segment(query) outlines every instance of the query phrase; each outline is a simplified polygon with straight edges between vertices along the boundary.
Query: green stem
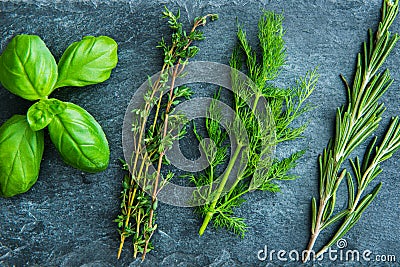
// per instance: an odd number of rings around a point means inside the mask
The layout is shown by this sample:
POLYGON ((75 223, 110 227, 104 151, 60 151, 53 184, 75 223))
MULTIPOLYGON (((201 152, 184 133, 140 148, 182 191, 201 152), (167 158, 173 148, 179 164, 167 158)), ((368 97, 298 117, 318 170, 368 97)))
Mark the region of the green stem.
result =
POLYGON ((214 166, 211 166, 210 171, 210 177, 209 175, 210 179, 210 184, 208 192, 208 196, 211 196, 212 191, 213 187, 213 182, 211 181, 214 181, 214 166))
POLYGON ((215 212, 215 208, 218 201, 221 195, 229 176, 235 164, 238 157, 243 146, 242 144, 238 144, 238 145, 231 159, 225 172, 221 182, 218 188, 215 196, 211 204, 210 209, 207 213, 207 214, 199 231, 199 235, 202 236, 209 223, 212 217, 215 212))
MULTIPOLYGON (((248 189, 245 190, 238 194, 228 200, 229 201, 224 202, 224 204, 219 207, 222 208, 226 206, 234 200, 251 191, 248 189)), ((233 186, 232 189, 233 191, 233 186)))
MULTIPOLYGON (((255 117, 255 111, 257 107, 259 101, 262 95, 259 90, 259 92, 260 94, 257 93, 255 96, 255 99, 251 111, 252 109, 252 116, 255 117)), ((244 178, 243 175, 242 176, 237 178, 235 182, 231 188, 230 192, 228 194, 228 200, 232 193, 235 187, 236 187, 240 180, 244 178)), ((239 110, 238 108, 236 114, 239 114, 239 110)), ((226 204, 232 201, 230 201, 230 200, 225 203, 226 204)), ((237 198, 238 197, 234 197, 232 200, 237 198)), ((244 191, 246 192, 250 191, 248 190, 244 191)), ((237 196, 241 196, 243 194, 241 194, 237 196)), ((243 193, 244 195, 244 192, 243 193)))
POLYGON ((255 97, 256 97, 256 98, 253 104, 252 108, 253 116, 254 114, 258 104, 258 102, 261 96, 261 94, 262 93, 258 92, 255 97))

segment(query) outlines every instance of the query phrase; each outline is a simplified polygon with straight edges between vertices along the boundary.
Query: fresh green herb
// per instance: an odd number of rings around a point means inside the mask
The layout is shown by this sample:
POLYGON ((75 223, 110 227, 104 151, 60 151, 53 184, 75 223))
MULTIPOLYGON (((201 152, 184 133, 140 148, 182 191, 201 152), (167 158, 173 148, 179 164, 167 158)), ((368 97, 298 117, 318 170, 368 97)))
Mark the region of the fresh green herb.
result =
POLYGON ((34 131, 30 128, 25 116, 19 115, 14 115, 0 127, 0 196, 7 197, 11 197, 15 195, 23 193, 30 189, 35 182, 37 181, 44 148, 44 142, 43 131, 34 131))
POLYGON ((55 116, 63 112, 66 108, 66 103, 56 99, 41 99, 41 100, 32 105, 28 110, 27 115, 28 122, 32 130, 36 131, 41 130, 48 126, 51 122, 55 116))
MULTIPOLYGON (((224 118, 214 101, 210 106, 206 123, 206 129, 209 137, 212 141, 212 146, 208 145, 194 127, 194 130, 210 166, 203 172, 198 175, 191 175, 191 181, 198 187, 209 185, 208 194, 204 192, 198 192, 199 197, 208 199, 209 203, 198 207, 197 211, 205 218, 198 234, 202 235, 212 219, 215 227, 224 227, 243 237, 247 227, 243 218, 234 216, 234 209, 246 200, 242 196, 255 190, 275 192, 280 190, 279 185, 274 181, 283 180, 291 180, 297 178, 288 171, 296 166, 296 161, 303 155, 304 150, 296 152, 286 158, 271 160, 272 152, 277 144, 299 138, 305 129, 306 124, 296 127, 291 126, 293 121, 311 108, 304 103, 314 90, 318 77, 316 71, 308 72, 305 77, 299 79, 296 86, 292 88, 278 88, 272 82, 279 74, 285 61, 286 56, 283 39, 284 31, 282 26, 283 16, 272 12, 264 12, 258 23, 258 37, 262 55, 260 63, 257 57, 257 53, 250 45, 246 37, 245 31, 239 25, 237 34, 238 44, 233 53, 229 64, 234 69, 247 71, 247 75, 256 85, 250 90, 238 81, 233 72, 234 96, 234 107, 237 117, 231 127, 224 133, 221 123, 224 118), (228 146, 224 145, 232 132, 237 137, 236 142, 231 148, 231 157, 216 190, 214 189, 219 169, 226 163, 228 146), (243 167, 238 173, 229 189, 225 190, 228 179, 235 165, 243 167), (244 139, 244 135, 237 122, 241 121, 248 136, 248 142, 244 139), (262 103, 261 99, 267 99, 270 109, 262 103), (250 99, 254 100, 251 106, 246 103, 250 99), (274 124, 277 132, 272 132, 274 124), (268 120, 272 118, 273 122, 268 120)), ((219 99, 219 92, 215 98, 219 99)))
POLYGON ((56 61, 49 50, 39 36, 31 35, 17 35, 12 39, 3 52, 0 58, 0 80, 4 88, 17 95, 25 99, 33 101, 46 97, 51 94, 57 81, 58 74, 56 61))
POLYGON ((141 252, 143 261, 150 248, 150 240, 157 226, 155 222, 155 211, 158 203, 157 196, 167 180, 172 179, 174 173, 162 174, 162 164, 169 164, 165 154, 175 140, 179 140, 184 135, 184 130, 175 133, 181 123, 185 123, 186 119, 182 114, 174 112, 174 108, 179 102, 181 98, 188 98, 192 94, 189 88, 185 86, 175 88, 175 79, 182 75, 188 60, 196 55, 199 51, 198 47, 192 45, 192 41, 204 40, 203 33, 198 30, 198 26, 204 26, 209 18, 213 20, 217 19, 217 15, 211 14, 195 19, 191 30, 187 32, 183 29, 183 25, 179 22, 180 11, 176 15, 166 8, 162 17, 168 19, 168 24, 172 31, 171 43, 167 44, 163 37, 158 46, 163 51, 164 63, 161 69, 161 74, 155 82, 149 81, 148 90, 143 97, 145 103, 141 108, 132 111, 134 115, 132 130, 134 138, 133 153, 131 161, 127 163, 131 172, 128 180, 125 176, 123 183, 121 213, 116 220, 118 224, 121 240, 118 255, 119 259, 126 238, 133 236, 134 250, 134 256, 141 252), (150 117, 151 110, 154 104, 156 108, 154 118, 150 117), (154 164, 156 169, 153 173, 149 167, 154 164), (150 194, 150 198, 142 192, 146 191, 150 194), (140 208, 142 206, 148 207, 146 209, 140 208), (165 92, 166 99, 162 97, 165 92), (162 103, 163 98, 167 103, 162 103), (142 219, 144 215, 146 219, 142 219))
POLYGON ((107 139, 98 122, 84 109, 72 103, 65 102, 66 106, 64 111, 54 117, 48 128, 51 140, 66 163, 78 169, 89 172, 95 172, 104 170, 107 168, 109 159, 109 151, 107 139))
POLYGON ((379 99, 388 89, 392 82, 388 69, 382 73, 378 72, 399 38, 397 34, 391 35, 389 28, 393 22, 398 12, 398 1, 384 0, 382 6, 382 19, 375 34, 369 29, 369 41, 364 43, 362 52, 357 55, 357 69, 352 88, 344 80, 348 96, 348 104, 337 109, 336 117, 335 134, 319 157, 320 178, 318 207, 316 198, 312 198, 312 215, 311 236, 304 261, 309 259, 316 240, 320 233, 327 227, 340 222, 340 226, 329 242, 314 256, 318 257, 334 244, 354 226, 366 209, 377 195, 381 187, 381 182, 369 193, 363 195, 368 186, 381 172, 380 163, 390 158, 395 151, 400 148, 400 125, 397 117, 393 118, 381 144, 376 146, 377 137, 375 137, 366 151, 361 163, 358 157, 350 162, 357 186, 355 186, 353 177, 349 171, 340 167, 355 149, 369 137, 378 127, 385 109, 383 105, 378 103, 379 99), (348 207, 334 214, 337 192, 339 185, 346 176, 348 188, 348 207))
POLYGON ((74 43, 65 51, 57 67, 55 59, 40 37, 33 35, 17 35, 10 42, 0 57, 0 80, 4 88, 25 99, 33 101, 39 100, 30 107, 25 118, 14 116, 2 126, 0 133, 0 147, 6 148, 2 152, 10 155, 2 157, 0 164, 0 188, 3 196, 10 196, 27 191, 37 179, 43 150, 43 135, 42 130, 48 126, 51 139, 67 164, 84 171, 93 172, 101 171, 107 168, 109 161, 109 149, 106 137, 101 127, 89 113, 76 105, 48 97, 55 89, 64 86, 81 86, 99 83, 109 78, 111 71, 117 64, 117 44, 111 38, 104 36, 97 37, 89 36, 78 42, 74 43), (21 183, 19 188, 14 185, 19 182, 21 183), (19 124, 20 130, 14 126, 19 124), (13 144, 20 142, 20 146, 13 144), (24 162, 25 166, 18 166, 24 162), (28 130, 26 125, 31 126, 28 130))
POLYGON ((75 86, 80 87, 100 83, 106 80, 110 77, 112 69, 114 69, 117 63, 117 46, 114 40, 105 36, 96 37, 92 36, 86 36, 81 41, 75 42, 68 47, 62 56, 58 64, 58 78, 55 87, 56 88, 67 86, 75 86))
MULTIPOLYGON (((121 206, 122 214, 117 217, 114 221, 117 222, 120 234, 125 236, 125 238, 132 237, 134 251, 133 255, 135 259, 139 253, 143 253, 147 242, 147 251, 153 250, 153 245, 146 240, 152 233, 154 230, 148 227, 150 218, 150 211, 152 204, 151 199, 146 192, 141 189, 138 183, 134 183, 130 186, 132 178, 128 166, 124 161, 123 164, 123 169, 126 173, 124 176, 121 206), (134 221, 133 223, 129 222, 126 226, 126 220, 128 213, 134 221), (128 201, 128 197, 131 202, 130 204, 128 201), (132 192, 129 191, 132 187, 132 192)), ((124 243, 120 242, 120 249, 122 252, 122 247, 124 243)), ((153 214, 153 220, 155 219, 153 214)))

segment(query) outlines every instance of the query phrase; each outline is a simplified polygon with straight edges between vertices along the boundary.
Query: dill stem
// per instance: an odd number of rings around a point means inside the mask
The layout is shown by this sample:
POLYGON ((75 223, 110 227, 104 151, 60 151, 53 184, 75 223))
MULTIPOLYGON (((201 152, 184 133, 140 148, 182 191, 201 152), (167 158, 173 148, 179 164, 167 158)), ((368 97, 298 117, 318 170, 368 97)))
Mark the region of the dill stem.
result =
POLYGON ((210 209, 207 213, 202 225, 199 231, 199 235, 202 236, 209 223, 212 217, 215 212, 215 208, 218 201, 221 195, 229 176, 235 164, 238 157, 243 146, 240 142, 237 146, 232 158, 229 163, 219 186, 211 204, 210 209))
MULTIPOLYGON (((225 206, 234 200, 238 198, 246 193, 248 193, 250 190, 247 189, 239 194, 230 199, 230 197, 234 189, 237 185, 241 179, 243 177, 237 177, 229 192, 228 193, 228 198, 229 200, 227 201, 222 205, 219 207, 223 207, 225 206)), ((255 116, 255 112, 259 101, 262 95, 259 90, 258 90, 255 96, 255 99, 252 106, 252 116, 255 116)), ((239 112, 237 104, 236 107, 236 114, 240 113, 239 112)), ((213 168, 211 168, 211 171, 213 171, 213 168)), ((215 209, 215 208, 216 207, 212 208, 215 209)))
POLYGON ((209 175, 210 179, 210 184, 208 192, 209 197, 210 196, 212 192, 213 186, 214 176, 214 172, 213 165, 210 169, 210 177, 209 175))
MULTIPOLYGON (((229 198, 229 200, 225 202, 223 202, 225 203, 221 205, 220 208, 222 208, 226 206, 234 200, 251 191, 248 189, 247 189, 245 190, 231 198, 229 198)), ((232 191, 233 191, 234 187, 232 187, 230 193, 228 195, 229 197, 232 191)))
MULTIPOLYGON (((251 111, 252 109, 252 117, 255 117, 255 114, 257 106, 259 101, 262 96, 262 93, 259 89, 256 94, 254 102, 251 111)), ((230 197, 231 193, 232 193, 234 188, 236 187, 239 182, 243 177, 243 176, 241 177, 237 177, 237 180, 236 178, 235 182, 231 188, 231 190, 228 194, 228 197, 230 197)), ((248 192, 251 190, 245 190, 248 192)), ((238 198, 236 197, 232 198, 234 199, 238 198)), ((242 195, 241 193, 239 196, 242 195)), ((239 114, 239 112, 236 113, 239 114)), ((228 202, 230 202, 229 200, 228 202)), ((251 149, 251 146, 250 147, 251 149)))
POLYGON ((255 101, 254 101, 252 109, 253 115, 254 115, 256 108, 258 104, 258 102, 261 96, 262 96, 260 92, 258 90, 258 92, 255 97, 256 97, 255 101))

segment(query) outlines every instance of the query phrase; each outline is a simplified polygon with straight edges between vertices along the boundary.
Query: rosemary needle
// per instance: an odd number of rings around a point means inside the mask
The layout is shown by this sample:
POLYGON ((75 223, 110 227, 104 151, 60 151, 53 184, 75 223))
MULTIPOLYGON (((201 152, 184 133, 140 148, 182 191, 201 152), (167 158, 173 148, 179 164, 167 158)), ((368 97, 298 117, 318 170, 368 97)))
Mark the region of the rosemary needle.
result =
POLYGON ((321 231, 336 222, 340 222, 340 226, 329 242, 314 256, 317 257, 323 254, 328 248, 334 244, 354 226, 365 210, 371 203, 378 193, 381 187, 381 182, 369 193, 364 196, 363 195, 368 186, 381 172, 380 163, 390 158, 395 151, 400 148, 400 125, 397 117, 393 118, 381 144, 376 146, 377 138, 374 138, 364 155, 362 162, 357 158, 350 161, 357 186, 355 186, 351 172, 341 168, 342 163, 348 158, 352 151, 369 137, 378 128, 384 108, 383 104, 378 103, 379 99, 387 90, 392 82, 388 69, 382 73, 378 72, 399 38, 398 34, 391 35, 389 28, 393 22, 398 12, 398 1, 384 0, 381 11, 381 21, 375 34, 369 29, 369 40, 363 44, 363 49, 357 58, 357 69, 352 87, 349 86, 344 78, 348 96, 348 105, 337 109, 336 117, 335 134, 319 157, 320 182, 319 187, 319 197, 318 206, 316 199, 312 198, 312 218, 311 235, 304 261, 311 259, 312 249, 321 231), (333 215, 336 201, 338 187, 346 177, 348 188, 348 207, 333 215))

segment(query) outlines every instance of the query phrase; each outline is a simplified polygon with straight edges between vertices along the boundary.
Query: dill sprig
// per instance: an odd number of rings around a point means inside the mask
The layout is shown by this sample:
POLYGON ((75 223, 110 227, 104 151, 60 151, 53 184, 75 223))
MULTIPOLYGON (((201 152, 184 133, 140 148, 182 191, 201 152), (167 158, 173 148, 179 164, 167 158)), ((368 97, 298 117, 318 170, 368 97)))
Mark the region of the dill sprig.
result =
POLYGON ((272 82, 279 74, 285 62, 286 53, 283 40, 284 32, 282 25, 283 15, 265 11, 259 20, 258 27, 258 38, 261 49, 261 59, 257 58, 257 53, 250 45, 246 37, 246 33, 240 25, 237 33, 238 43, 231 56, 230 65, 233 69, 245 71, 256 87, 250 89, 239 82, 235 76, 235 72, 231 73, 234 92, 234 109, 237 117, 225 133, 221 125, 224 116, 214 103, 219 97, 219 93, 215 94, 215 101, 210 105, 206 122, 206 130, 212 144, 204 142, 205 138, 194 129, 195 134, 208 161, 209 165, 202 173, 190 176, 191 181, 198 187, 209 186, 208 192, 197 192, 198 197, 210 200, 204 205, 200 206, 196 209, 204 219, 198 234, 203 234, 210 221, 217 227, 224 227, 243 237, 247 227, 243 218, 234 216, 234 209, 238 207, 246 200, 242 196, 254 190, 277 192, 281 189, 275 181, 296 179, 295 175, 289 174, 289 170, 296 166, 296 161, 303 155, 304 151, 298 151, 286 158, 280 160, 271 158, 273 150, 278 143, 298 139, 305 129, 306 124, 296 127, 292 127, 292 122, 311 108, 305 102, 315 88, 318 76, 315 70, 307 73, 304 77, 299 79, 295 87, 289 88, 277 88, 272 82), (229 190, 224 191, 234 166, 242 166, 229 190), (237 140, 231 147, 231 155, 230 160, 227 156, 228 148, 226 144, 230 134, 234 134, 237 140), (219 170, 229 160, 228 164, 220 181, 217 181, 219 170), (260 100, 265 98, 269 104, 269 108, 260 100), (247 131, 248 141, 243 136, 243 130, 247 131), (253 99, 251 107, 247 103, 249 99, 253 99), (238 122, 239 120, 245 129, 240 129, 238 122), (277 132, 271 132, 274 124, 277 132), (271 116, 274 121, 268 121, 271 116))
POLYGON ((175 80, 182 75, 188 60, 196 55, 199 51, 198 47, 192 45, 193 41, 204 40, 203 32, 199 31, 198 27, 206 25, 208 19, 215 20, 219 17, 215 13, 195 18, 191 29, 188 33, 183 29, 183 25, 179 22, 180 16, 180 10, 176 15, 165 7, 162 17, 167 19, 169 27, 172 31, 171 40, 169 44, 162 38, 157 47, 163 51, 164 63, 158 78, 154 83, 149 77, 148 84, 148 90, 143 97, 144 103, 142 107, 132 111, 134 115, 132 126, 133 142, 133 156, 127 164, 131 174, 124 177, 123 184, 121 214, 115 220, 118 224, 121 239, 118 254, 119 259, 126 238, 133 236, 134 257, 141 252, 143 261, 146 254, 152 247, 150 241, 157 226, 155 222, 155 213, 158 203, 157 196, 167 181, 173 178, 173 173, 169 171, 166 175, 162 175, 162 166, 168 163, 165 153, 171 148, 174 141, 179 140, 185 134, 184 130, 176 131, 182 123, 186 123, 186 118, 181 114, 174 112, 174 108, 182 98, 189 98, 192 93, 189 87, 183 86, 175 88, 175 80), (153 106, 155 106, 155 117, 150 116, 153 106), (154 163, 156 167, 155 172, 151 167, 154 163), (167 104, 162 104, 164 99, 167 104), (149 197, 145 192, 150 193, 149 197), (166 97, 162 97, 165 92, 166 97))
POLYGON ((319 187, 319 201, 318 208, 316 199, 312 198, 312 217, 311 236, 304 261, 309 259, 316 240, 322 230, 336 222, 340 222, 340 226, 329 242, 314 256, 318 257, 334 244, 354 226, 361 216, 377 195, 381 187, 381 183, 375 186, 371 192, 362 196, 368 186, 378 175, 382 171, 380 164, 391 157, 394 152, 400 147, 400 125, 397 117, 393 118, 381 144, 376 146, 377 137, 375 137, 366 151, 362 163, 357 156, 354 161, 350 159, 352 171, 356 181, 356 185, 350 172, 340 167, 347 159, 354 149, 366 140, 378 127, 385 109, 383 104, 378 103, 379 99, 388 89, 393 82, 388 71, 378 72, 399 38, 397 34, 391 35, 389 28, 393 22, 398 12, 398 1, 384 0, 381 9, 381 21, 375 34, 370 29, 368 42, 364 42, 362 52, 357 55, 357 69, 352 87, 343 79, 347 90, 348 104, 337 109, 336 117, 335 134, 319 157, 319 168, 320 172, 319 187), (348 207, 334 214, 338 187, 345 177, 347 177, 348 193, 348 207))

